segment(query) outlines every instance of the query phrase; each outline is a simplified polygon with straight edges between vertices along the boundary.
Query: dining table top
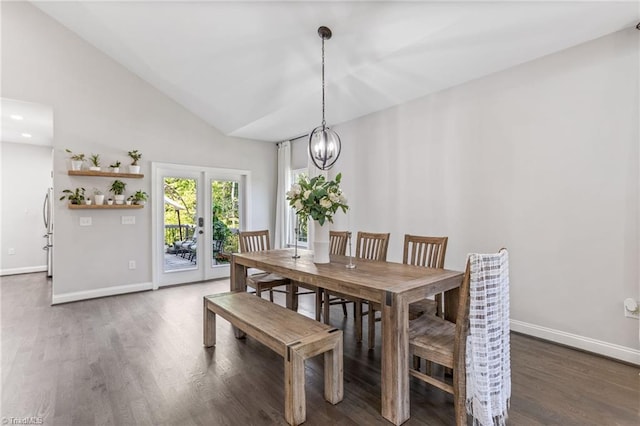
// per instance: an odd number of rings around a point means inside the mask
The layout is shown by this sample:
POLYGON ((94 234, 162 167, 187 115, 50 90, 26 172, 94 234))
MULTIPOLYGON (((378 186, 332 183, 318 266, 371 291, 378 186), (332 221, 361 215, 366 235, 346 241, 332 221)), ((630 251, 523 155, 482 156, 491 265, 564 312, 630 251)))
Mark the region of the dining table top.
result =
POLYGON ((411 302, 452 288, 450 281, 459 283, 462 277, 462 272, 444 269, 428 268, 395 262, 367 260, 332 254, 330 263, 320 264, 313 262, 313 251, 298 249, 299 258, 293 258, 293 249, 278 249, 234 254, 235 261, 244 266, 284 275, 293 280, 352 295, 363 299, 382 303, 387 294, 408 294, 411 302), (356 266, 351 269, 346 267, 350 262, 356 266))

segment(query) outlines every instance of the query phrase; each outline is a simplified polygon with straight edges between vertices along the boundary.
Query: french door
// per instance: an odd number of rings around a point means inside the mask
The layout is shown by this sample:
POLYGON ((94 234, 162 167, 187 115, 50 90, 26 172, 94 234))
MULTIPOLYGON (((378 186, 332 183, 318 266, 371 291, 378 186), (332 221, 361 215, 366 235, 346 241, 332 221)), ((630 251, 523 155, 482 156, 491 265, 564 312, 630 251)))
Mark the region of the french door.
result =
POLYGON ((153 184, 152 195, 153 236, 152 243, 154 248, 153 265, 153 282, 154 288, 170 285, 187 283, 226 277, 230 275, 230 254, 238 251, 238 232, 247 225, 248 219, 247 214, 249 210, 247 205, 250 175, 248 171, 240 170, 209 168, 161 163, 152 163, 153 184))

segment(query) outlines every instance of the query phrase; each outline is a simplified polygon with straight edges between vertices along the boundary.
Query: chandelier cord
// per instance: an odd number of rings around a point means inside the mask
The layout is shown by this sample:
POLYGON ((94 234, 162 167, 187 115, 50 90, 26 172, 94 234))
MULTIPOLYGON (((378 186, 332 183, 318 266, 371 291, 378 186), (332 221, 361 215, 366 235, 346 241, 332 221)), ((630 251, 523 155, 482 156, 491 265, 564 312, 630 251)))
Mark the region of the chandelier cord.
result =
POLYGON ((322 92, 322 124, 323 130, 326 126, 325 115, 325 49, 324 45, 325 37, 322 37, 322 92))

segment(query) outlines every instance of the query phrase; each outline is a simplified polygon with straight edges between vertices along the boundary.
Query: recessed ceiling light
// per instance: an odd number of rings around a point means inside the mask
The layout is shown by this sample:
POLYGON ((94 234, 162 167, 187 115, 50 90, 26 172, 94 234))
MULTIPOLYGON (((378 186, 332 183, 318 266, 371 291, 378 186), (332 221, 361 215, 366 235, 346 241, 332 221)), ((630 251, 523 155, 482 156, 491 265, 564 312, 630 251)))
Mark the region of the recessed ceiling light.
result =
POLYGON ((31 134, 27 133, 23 133, 20 135, 26 138, 31 138, 32 136, 31 134))
POLYGON ((10 115, 10 118, 14 120, 23 120, 23 116, 15 114, 11 114, 13 115, 10 115))

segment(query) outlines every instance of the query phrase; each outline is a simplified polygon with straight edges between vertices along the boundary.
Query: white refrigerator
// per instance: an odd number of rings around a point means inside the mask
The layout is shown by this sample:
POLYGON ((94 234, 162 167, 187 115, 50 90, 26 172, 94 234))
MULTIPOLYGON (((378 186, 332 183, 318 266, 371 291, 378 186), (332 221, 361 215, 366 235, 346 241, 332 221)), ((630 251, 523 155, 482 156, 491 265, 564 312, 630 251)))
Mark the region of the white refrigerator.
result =
POLYGON ((43 250, 47 251, 47 276, 52 278, 53 271, 52 267, 53 245, 53 188, 49 188, 45 196, 43 206, 43 219, 46 232, 43 236, 46 240, 46 244, 43 248, 43 250))

